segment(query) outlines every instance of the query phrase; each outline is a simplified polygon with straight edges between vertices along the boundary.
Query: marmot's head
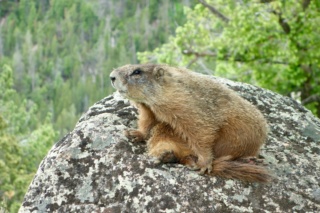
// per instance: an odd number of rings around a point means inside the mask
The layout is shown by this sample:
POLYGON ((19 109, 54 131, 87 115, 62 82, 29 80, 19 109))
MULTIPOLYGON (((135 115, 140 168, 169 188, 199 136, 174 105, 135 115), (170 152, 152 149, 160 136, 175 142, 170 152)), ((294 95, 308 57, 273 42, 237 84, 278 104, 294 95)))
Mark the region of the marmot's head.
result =
POLYGON ((152 101, 154 96, 158 95, 161 90, 161 86, 164 81, 165 69, 166 65, 143 64, 145 65, 127 65, 120 67, 116 69, 111 72, 110 77, 113 87, 119 91, 121 95, 136 102, 147 103, 152 101))

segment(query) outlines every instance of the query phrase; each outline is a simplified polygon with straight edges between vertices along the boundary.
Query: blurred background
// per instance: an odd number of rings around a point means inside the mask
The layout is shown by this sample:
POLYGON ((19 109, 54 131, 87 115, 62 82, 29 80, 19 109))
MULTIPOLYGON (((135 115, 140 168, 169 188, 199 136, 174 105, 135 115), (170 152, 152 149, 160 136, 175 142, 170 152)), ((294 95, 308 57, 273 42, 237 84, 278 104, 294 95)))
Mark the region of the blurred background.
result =
POLYGON ((109 74, 114 68, 130 63, 164 63, 176 66, 187 67, 195 71, 223 77, 256 85, 293 98, 307 107, 316 116, 320 117, 320 2, 316 0, 168 0, 161 1, 151 0, 41 0, 0 0, 0 212, 17 212, 27 189, 41 161, 53 144, 74 128, 78 119, 92 104, 113 92, 109 80, 109 74))

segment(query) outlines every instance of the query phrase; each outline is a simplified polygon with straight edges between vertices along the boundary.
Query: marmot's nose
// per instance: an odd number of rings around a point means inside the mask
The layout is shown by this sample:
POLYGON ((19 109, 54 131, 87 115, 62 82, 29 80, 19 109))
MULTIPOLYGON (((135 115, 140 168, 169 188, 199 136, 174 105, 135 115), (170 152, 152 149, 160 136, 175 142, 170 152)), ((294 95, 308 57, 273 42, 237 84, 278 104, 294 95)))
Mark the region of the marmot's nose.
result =
POLYGON ((116 79, 116 77, 110 76, 110 78, 112 82, 113 84, 116 79))

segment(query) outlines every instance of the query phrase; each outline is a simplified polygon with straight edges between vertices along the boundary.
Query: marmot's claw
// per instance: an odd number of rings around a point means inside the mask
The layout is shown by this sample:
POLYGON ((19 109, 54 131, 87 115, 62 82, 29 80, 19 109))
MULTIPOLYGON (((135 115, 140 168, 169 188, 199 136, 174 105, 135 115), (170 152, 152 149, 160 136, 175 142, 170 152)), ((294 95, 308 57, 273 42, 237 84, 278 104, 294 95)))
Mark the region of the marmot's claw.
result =
POLYGON ((206 160, 205 161, 202 157, 202 162, 201 160, 197 162, 198 165, 200 169, 199 174, 203 175, 204 174, 206 173, 209 174, 212 172, 213 163, 212 165, 212 159, 206 160))
POLYGON ((157 164, 161 164, 161 160, 157 158, 155 158, 154 163, 157 164))
POLYGON ((144 138, 142 133, 138 130, 130 129, 131 130, 126 130, 124 131, 124 135, 128 138, 133 142, 139 142, 144 141, 144 138))
POLYGON ((200 175, 203 175, 207 173, 208 174, 210 174, 212 171, 212 165, 211 164, 205 167, 202 167, 199 172, 200 175))
POLYGON ((188 168, 193 171, 198 171, 200 168, 196 166, 187 165, 188 168))

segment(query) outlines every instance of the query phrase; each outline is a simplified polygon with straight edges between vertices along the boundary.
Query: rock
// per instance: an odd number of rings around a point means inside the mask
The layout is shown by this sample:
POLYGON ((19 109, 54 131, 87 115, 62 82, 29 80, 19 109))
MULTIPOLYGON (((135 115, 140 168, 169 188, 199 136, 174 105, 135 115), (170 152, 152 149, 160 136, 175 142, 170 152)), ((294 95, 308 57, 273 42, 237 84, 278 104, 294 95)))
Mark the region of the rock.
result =
POLYGON ((93 105, 80 119, 73 131, 56 143, 42 162, 25 196, 20 212, 320 212, 320 121, 312 115, 309 111, 293 100, 263 89, 246 84, 233 82, 225 79, 217 79, 236 91, 242 96, 257 106, 267 118, 270 128, 268 139, 261 152, 267 167, 276 178, 269 184, 247 183, 236 180, 231 180, 199 175, 179 164, 156 164, 154 160, 146 155, 145 144, 132 144, 123 134, 124 129, 135 127, 137 111, 117 93, 109 96, 93 105))

